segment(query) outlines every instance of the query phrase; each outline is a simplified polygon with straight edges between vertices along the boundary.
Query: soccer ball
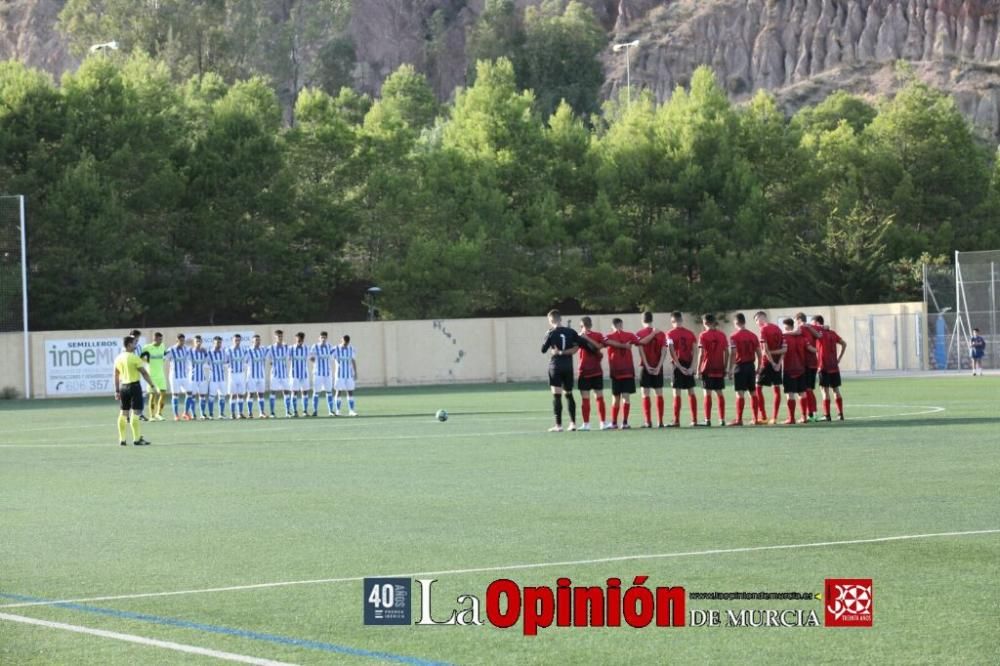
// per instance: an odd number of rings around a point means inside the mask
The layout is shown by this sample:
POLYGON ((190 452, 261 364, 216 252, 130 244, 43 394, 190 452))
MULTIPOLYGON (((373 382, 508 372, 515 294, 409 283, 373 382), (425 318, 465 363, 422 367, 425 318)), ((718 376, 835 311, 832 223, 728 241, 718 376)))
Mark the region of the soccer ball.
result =
POLYGON ((440 409, 436 412, 435 416, 437 420, 442 422, 447 421, 448 415, 446 411, 442 409, 440 409))

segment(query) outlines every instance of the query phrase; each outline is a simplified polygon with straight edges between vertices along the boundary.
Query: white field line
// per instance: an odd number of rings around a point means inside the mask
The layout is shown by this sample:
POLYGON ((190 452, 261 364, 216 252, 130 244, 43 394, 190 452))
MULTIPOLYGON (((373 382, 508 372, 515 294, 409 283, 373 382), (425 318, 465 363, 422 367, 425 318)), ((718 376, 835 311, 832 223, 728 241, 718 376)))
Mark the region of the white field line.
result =
MULTIPOLYGON (((848 408, 854 407, 865 408, 885 408, 894 407, 920 409, 921 411, 850 417, 846 420, 857 420, 900 417, 933 414, 947 411, 943 406, 884 404, 848 404, 848 408)), ((105 447, 110 446, 106 440, 99 441, 70 443, 63 440, 37 440, 36 442, 21 444, 0 444, 0 449, 9 448, 58 448, 105 447)), ((433 434, 434 439, 447 439, 451 438, 504 436, 538 434, 536 430, 475 433, 459 433, 433 434)), ((366 439, 384 441, 424 439, 429 435, 399 435, 373 436, 365 435, 366 439)), ((356 441, 358 436, 346 437, 297 438, 295 443, 310 442, 327 442, 356 441)), ((218 431, 189 430, 184 433, 188 436, 217 435, 218 431)), ((265 433, 302 429, 295 427, 271 427, 256 432, 265 433)), ((371 427, 376 421, 368 421, 363 424, 358 422, 335 427, 371 427)), ((109 428, 104 424, 79 426, 74 428, 109 428)), ((225 440, 217 440, 210 443, 238 443, 225 440)), ((487 420, 501 420, 494 417, 487 420)), ((5 431, 16 433, 25 431, 5 431)), ((436 423, 428 425, 439 427, 436 423)), ((536 416, 533 420, 542 420, 536 416)), ((504 416, 502 420, 510 420, 504 416)), ((522 420, 527 417, 517 417, 522 420)), ((484 420, 477 416, 477 420, 484 420)))
POLYGON ((226 661, 264 666, 292 666, 287 663, 232 653, 129 634, 120 633, 82 626, 49 621, 12 614, 0 613, 0 620, 26 624, 90 635, 152 647, 156 647, 173 651, 210 657, 226 661))
POLYGON ((1000 534, 1000 528, 992 529, 904 535, 861 539, 744 547, 652 554, 628 555, 589 559, 442 570, 389 574, 372 574, 358 576, 287 581, 173 591, 103 596, 58 600, 16 603, 0 605, 0 609, 48 605, 64 603, 80 603, 187 595, 345 582, 357 582, 369 577, 401 577, 414 578, 424 576, 438 576, 575 566, 631 561, 661 559, 769 551, 802 549, 892 542, 947 537, 1000 534))

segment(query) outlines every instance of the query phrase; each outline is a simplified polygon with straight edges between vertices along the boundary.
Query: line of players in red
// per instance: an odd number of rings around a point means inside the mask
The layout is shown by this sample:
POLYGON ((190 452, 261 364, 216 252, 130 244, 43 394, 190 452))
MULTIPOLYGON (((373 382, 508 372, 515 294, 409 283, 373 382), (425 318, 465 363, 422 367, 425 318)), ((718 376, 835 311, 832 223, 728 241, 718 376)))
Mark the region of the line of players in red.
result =
MULTIPOLYGON (((804 423, 821 419, 831 421, 831 400, 836 404, 838 420, 844 420, 839 364, 846 349, 846 342, 817 315, 808 320, 803 312, 782 321, 783 329, 770 322, 762 310, 753 316, 760 336, 747 328, 744 314, 735 315, 736 331, 729 337, 719 330, 714 314, 702 316, 703 331, 697 336, 683 325, 682 313, 672 312, 670 331, 654 329, 652 312, 643 313, 643 328, 634 334, 624 330, 621 318, 613 319, 613 329, 608 335, 593 330, 590 317, 582 317, 576 350, 571 347, 560 353, 578 355, 577 386, 581 393, 582 430, 590 430, 591 398, 596 402, 600 429, 629 429, 630 396, 635 393, 636 368, 634 350, 638 351, 644 428, 653 427, 652 410, 654 396, 658 427, 679 427, 683 392, 687 392, 692 426, 710 426, 714 400, 718 408, 718 425, 743 426, 747 393, 750 397, 750 424, 776 424, 784 394, 787 416, 783 424, 804 423), (606 347, 612 387, 611 420, 607 420, 603 389, 603 351, 606 347), (664 422, 664 375, 672 369, 673 421, 664 422), (736 418, 726 423, 725 378, 732 379, 736 394, 736 418), (697 398, 694 391, 696 376, 702 383, 704 419, 699 421, 697 398), (823 417, 819 417, 815 390, 817 378, 823 393, 823 417), (763 388, 772 387, 773 405, 769 416, 763 388)), ((550 369, 550 384, 556 403, 556 431, 561 431, 561 397, 565 393, 570 409, 569 430, 575 430, 575 405, 572 396, 572 382, 550 369)), ((562 330, 558 311, 549 314, 550 328, 562 330)))

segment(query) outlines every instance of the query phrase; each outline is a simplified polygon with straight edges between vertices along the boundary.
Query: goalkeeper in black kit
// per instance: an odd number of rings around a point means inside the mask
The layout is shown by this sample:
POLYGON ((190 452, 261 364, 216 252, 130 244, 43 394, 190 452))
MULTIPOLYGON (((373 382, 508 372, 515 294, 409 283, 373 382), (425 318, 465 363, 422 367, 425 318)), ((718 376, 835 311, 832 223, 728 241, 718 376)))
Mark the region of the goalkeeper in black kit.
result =
POLYGON ((563 432, 562 415, 563 411, 562 398, 565 392, 570 421, 567 430, 575 432, 576 404, 572 393, 574 384, 573 359, 581 344, 589 344, 573 329, 562 325, 561 315, 558 310, 553 310, 548 313, 549 330, 542 345, 541 353, 550 353, 550 361, 548 370, 549 382, 552 394, 555 425, 548 430, 552 432, 563 432))

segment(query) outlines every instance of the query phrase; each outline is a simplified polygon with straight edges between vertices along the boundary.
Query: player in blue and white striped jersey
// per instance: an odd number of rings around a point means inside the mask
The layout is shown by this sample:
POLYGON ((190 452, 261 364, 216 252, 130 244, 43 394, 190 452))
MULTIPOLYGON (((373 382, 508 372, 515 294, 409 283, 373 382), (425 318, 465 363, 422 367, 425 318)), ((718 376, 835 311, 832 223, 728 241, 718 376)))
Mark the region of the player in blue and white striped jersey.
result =
POLYGON ((206 368, 209 358, 208 350, 202 346, 203 341, 201 335, 195 335, 194 340, 194 345, 190 351, 191 370, 189 377, 189 385, 191 390, 197 397, 200 408, 200 420, 207 420, 207 399, 209 383, 206 368))
MULTIPOLYGON (((141 331, 138 329, 134 329, 128 334, 135 339, 134 355, 142 357, 143 350, 143 346, 140 341, 141 337, 141 331)), ((142 421, 148 421, 147 417, 144 414, 144 410, 139 410, 139 419, 142 421)), ((155 394, 152 390, 147 391, 149 396, 147 401, 151 404, 155 394)), ((148 387, 144 380, 140 379, 143 388, 148 390, 148 387)))
POLYGON ((261 345, 261 338, 260 334, 255 334, 252 339, 251 347, 247 351, 246 358, 248 366, 248 377, 246 387, 246 399, 249 418, 253 418, 253 409, 254 399, 258 401, 260 417, 266 418, 265 406, 266 384, 266 362, 269 355, 269 349, 261 345))
POLYGON ((336 408, 335 415, 339 415, 341 406, 340 392, 345 391, 347 395, 350 416, 356 416, 354 394, 357 372, 354 347, 350 345, 350 335, 344 335, 340 344, 334 350, 334 356, 336 360, 336 374, 334 386, 335 390, 335 402, 336 408))
POLYGON ((311 357, 314 364, 313 389, 313 402, 312 417, 318 417, 319 394, 325 391, 328 410, 328 416, 334 416, 334 399, 332 391, 332 360, 334 356, 334 347, 328 343, 328 333, 324 330, 320 335, 317 343, 312 346, 310 350, 311 357))
POLYGON ((208 402, 209 419, 214 418, 214 403, 218 401, 220 419, 225 417, 225 402, 227 391, 226 369, 228 358, 227 350, 223 349, 221 336, 214 336, 212 348, 209 352, 209 368, 210 372, 209 379, 208 402))
POLYGON ((309 347, 304 343, 305 332, 298 332, 295 336, 295 343, 289 347, 289 355, 291 359, 291 385, 293 413, 294 417, 299 417, 298 403, 301 396, 303 408, 303 415, 308 415, 309 367, 309 347))
POLYGON ((233 336, 233 345, 227 352, 227 361, 229 369, 228 389, 231 419, 244 418, 244 396, 246 392, 246 365, 247 355, 246 350, 241 346, 242 336, 238 333, 233 336))
POLYGON ((164 359, 170 362, 170 387, 172 395, 172 404, 174 421, 188 420, 192 417, 189 412, 194 412, 188 379, 188 368, 190 357, 190 350, 185 344, 185 336, 182 332, 176 336, 177 342, 164 352, 164 359), (184 402, 183 414, 180 410, 180 398, 183 394, 184 402))
POLYGON ((279 329, 274 332, 275 342, 269 347, 269 356, 271 360, 271 366, 270 387, 271 391, 270 402, 270 418, 276 418, 275 410, 276 394, 280 391, 284 394, 285 414, 286 419, 291 417, 291 402, 290 385, 288 369, 289 347, 283 341, 283 331, 279 329))

